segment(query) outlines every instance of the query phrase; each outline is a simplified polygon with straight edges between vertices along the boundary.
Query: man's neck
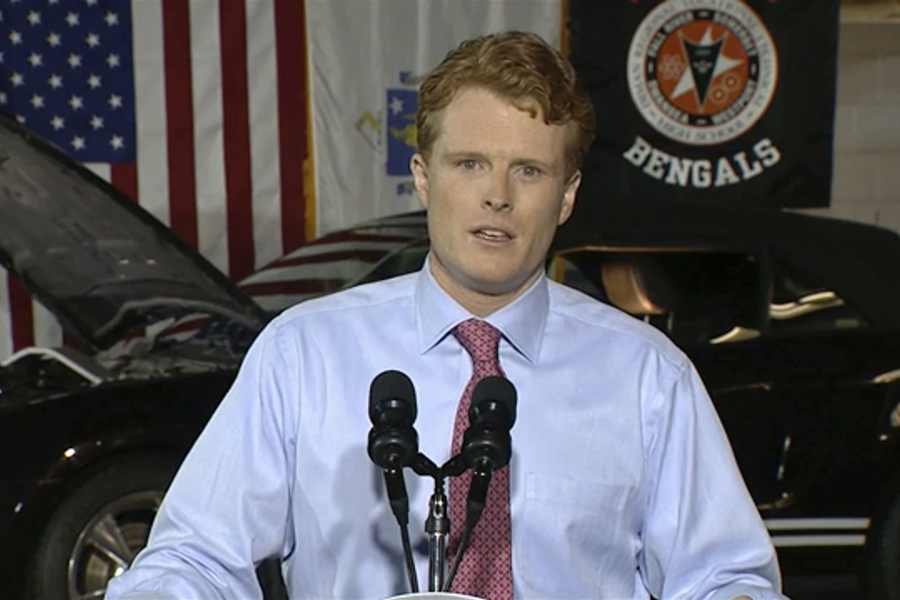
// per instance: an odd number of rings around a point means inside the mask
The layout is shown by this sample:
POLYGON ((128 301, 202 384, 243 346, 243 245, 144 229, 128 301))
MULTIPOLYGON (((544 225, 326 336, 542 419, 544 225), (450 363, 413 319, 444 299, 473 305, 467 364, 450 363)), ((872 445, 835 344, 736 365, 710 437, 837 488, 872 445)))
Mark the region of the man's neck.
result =
POLYGON ((524 284, 509 292, 495 294, 477 291, 474 286, 470 287, 462 284, 451 276, 443 269, 434 267, 430 261, 435 259, 431 257, 429 263, 429 270, 439 287, 449 296, 474 316, 484 318, 509 304, 529 289, 536 279, 540 276, 540 272, 535 273, 524 284))

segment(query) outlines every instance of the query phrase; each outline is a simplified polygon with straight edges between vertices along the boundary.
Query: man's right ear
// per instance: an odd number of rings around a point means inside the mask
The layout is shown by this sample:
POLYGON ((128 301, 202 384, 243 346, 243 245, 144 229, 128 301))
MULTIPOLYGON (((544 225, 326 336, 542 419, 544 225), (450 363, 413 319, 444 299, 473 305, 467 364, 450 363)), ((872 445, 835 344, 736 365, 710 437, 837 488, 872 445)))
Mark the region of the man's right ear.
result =
POLYGON ((426 210, 428 207, 428 180, 427 163, 425 158, 421 153, 415 152, 410 160, 410 167, 414 180, 414 186, 420 203, 426 210))

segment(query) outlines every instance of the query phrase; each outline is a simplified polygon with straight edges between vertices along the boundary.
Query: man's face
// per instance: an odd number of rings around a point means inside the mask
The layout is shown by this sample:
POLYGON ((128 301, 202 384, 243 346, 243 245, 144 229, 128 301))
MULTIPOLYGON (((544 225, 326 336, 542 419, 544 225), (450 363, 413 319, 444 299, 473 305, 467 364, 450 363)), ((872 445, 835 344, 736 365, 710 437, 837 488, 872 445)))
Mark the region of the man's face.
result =
POLYGON ((438 135, 427 161, 420 153, 412 157, 411 166, 419 199, 427 211, 432 253, 431 270, 439 284, 454 298, 468 308, 472 297, 498 308, 513 299, 533 282, 540 272, 557 226, 570 216, 581 173, 566 176, 565 149, 567 130, 563 125, 546 125, 540 112, 534 117, 484 88, 469 88, 462 91, 438 116, 438 135))

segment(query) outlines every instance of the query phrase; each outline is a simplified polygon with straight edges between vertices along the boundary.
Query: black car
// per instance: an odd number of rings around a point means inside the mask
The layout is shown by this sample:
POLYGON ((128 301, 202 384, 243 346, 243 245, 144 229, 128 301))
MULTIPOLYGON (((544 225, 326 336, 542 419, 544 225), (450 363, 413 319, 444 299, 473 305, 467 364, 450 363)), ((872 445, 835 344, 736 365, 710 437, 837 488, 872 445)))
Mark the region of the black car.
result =
MULTIPOLYGON (((32 348, 14 354, 0 369, 0 588, 15 597, 99 598, 108 579, 126 566, 145 541, 155 510, 174 471, 226 391, 250 342, 273 314, 304 298, 418 269, 429 249, 423 213, 381 219, 324 236, 285 256, 236 285, 135 204, 17 124, 0 119, 0 260, 64 325, 73 343, 65 348, 32 348)), ((872 598, 900 598, 900 283, 889 270, 900 262, 900 237, 884 229, 803 215, 731 206, 649 201, 641 207, 593 205, 589 186, 579 195, 580 212, 556 235, 547 274, 662 329, 692 357, 711 393, 748 486, 771 533, 786 575, 838 571, 862 575, 872 598)))

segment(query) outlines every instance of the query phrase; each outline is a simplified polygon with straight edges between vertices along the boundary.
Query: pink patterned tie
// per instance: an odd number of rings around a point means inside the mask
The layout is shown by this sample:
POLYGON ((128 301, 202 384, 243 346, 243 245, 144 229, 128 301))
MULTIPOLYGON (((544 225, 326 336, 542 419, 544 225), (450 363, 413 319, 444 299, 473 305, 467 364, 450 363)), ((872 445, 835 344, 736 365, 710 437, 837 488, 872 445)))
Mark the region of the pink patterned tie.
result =
MULTIPOLYGON (((493 473, 484 510, 472 534, 451 586, 451 591, 477 596, 491 600, 512 600, 509 498, 509 474, 507 465, 493 473)), ((475 384, 483 378, 494 375, 503 375, 498 359, 499 331, 486 322, 476 319, 469 319, 456 326, 453 333, 473 359, 473 372, 460 400, 456 413, 452 443, 452 456, 460 452, 464 432, 469 425, 468 410, 475 384)), ((449 482, 449 512, 451 531, 448 547, 450 560, 454 557, 465 521, 465 506, 472 473, 467 470, 463 475, 451 478, 449 482)))

